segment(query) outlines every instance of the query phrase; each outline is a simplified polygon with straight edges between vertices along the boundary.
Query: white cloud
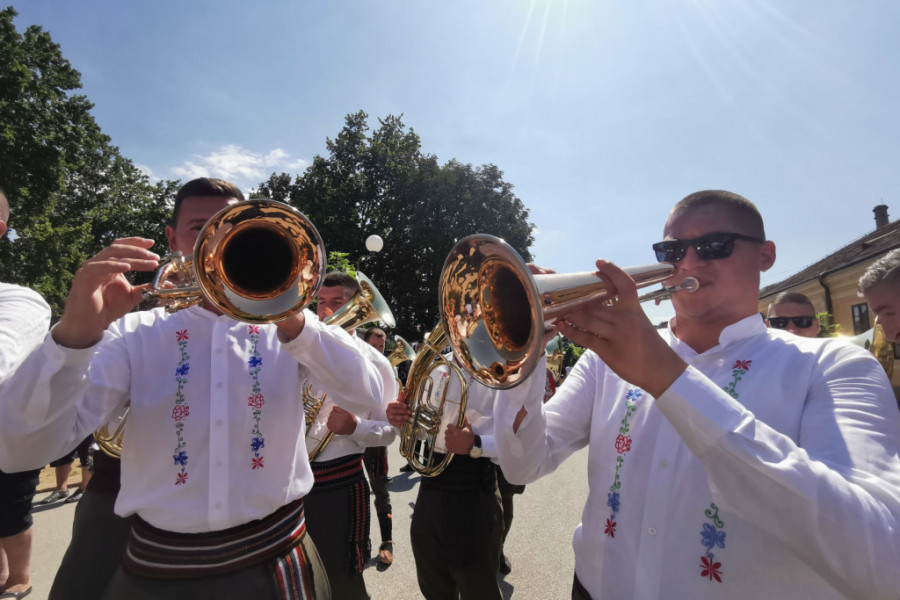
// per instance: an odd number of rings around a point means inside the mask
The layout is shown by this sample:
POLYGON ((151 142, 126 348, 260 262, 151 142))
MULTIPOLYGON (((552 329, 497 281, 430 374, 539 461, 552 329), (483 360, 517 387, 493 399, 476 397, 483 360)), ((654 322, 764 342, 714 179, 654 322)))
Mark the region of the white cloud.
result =
POLYGON ((190 160, 185 161, 181 166, 171 169, 174 175, 183 180, 189 180, 198 177, 212 177, 221 178, 232 182, 246 190, 257 186, 273 172, 283 171, 297 174, 308 166, 310 162, 300 159, 294 159, 283 149, 277 148, 265 154, 251 151, 234 144, 230 144, 221 147, 206 155, 196 155, 190 160))

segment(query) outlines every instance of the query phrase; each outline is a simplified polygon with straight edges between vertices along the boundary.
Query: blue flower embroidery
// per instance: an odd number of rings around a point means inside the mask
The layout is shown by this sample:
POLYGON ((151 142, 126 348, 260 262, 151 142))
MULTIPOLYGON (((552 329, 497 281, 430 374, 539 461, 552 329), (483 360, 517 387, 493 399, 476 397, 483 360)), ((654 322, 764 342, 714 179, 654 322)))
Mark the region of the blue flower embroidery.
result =
POLYGON ((252 356, 249 360, 249 364, 250 368, 254 368, 259 367, 262 363, 262 358, 259 356, 252 356))
POLYGON ((613 513, 619 512, 620 502, 619 492, 609 492, 608 495, 608 506, 612 509, 613 513))
POLYGON ((184 376, 188 374, 189 370, 190 367, 188 363, 185 363, 177 368, 176 371, 176 375, 179 376, 184 376))
POLYGON ((252 452, 257 453, 259 449, 264 447, 264 438, 257 437, 253 437, 251 443, 252 452))
POLYGON ((725 547, 725 543, 726 533, 709 524, 703 524, 703 530, 701 533, 701 544, 709 550, 716 546, 723 548, 725 547))
POLYGON ((177 465, 187 466, 186 465, 188 458, 186 451, 181 451, 177 454, 173 455, 174 463, 177 465))

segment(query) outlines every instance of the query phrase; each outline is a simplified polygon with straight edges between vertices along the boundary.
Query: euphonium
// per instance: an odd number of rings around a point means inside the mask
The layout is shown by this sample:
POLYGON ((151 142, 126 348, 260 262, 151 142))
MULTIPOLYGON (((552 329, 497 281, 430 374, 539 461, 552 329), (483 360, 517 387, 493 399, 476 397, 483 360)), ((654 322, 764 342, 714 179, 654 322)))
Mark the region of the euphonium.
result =
POLYGON ((124 438, 124 430, 127 418, 130 411, 130 406, 125 410, 116 426, 111 433, 109 430, 109 422, 93 433, 94 439, 100 449, 109 456, 117 459, 121 458, 122 447, 124 438))
POLYGON ((443 325, 439 323, 426 339, 413 361, 404 392, 407 403, 412 412, 411 418, 401 429, 400 453, 414 470, 424 476, 436 476, 448 466, 454 455, 448 451, 439 462, 435 461, 435 450, 439 441, 439 434, 443 431, 441 425, 448 413, 448 402, 456 405, 457 415, 455 421, 457 428, 465 424, 465 412, 468 390, 465 375, 458 365, 443 358, 441 351, 446 344, 446 335, 443 325), (447 368, 447 378, 435 398, 433 371, 447 368), (460 392, 458 400, 448 400, 451 376, 459 380, 460 392), (421 432, 424 443, 417 453, 415 447, 421 432))
MULTIPOLYGON (((389 306, 372 281, 358 270, 356 276, 360 289, 347 303, 324 320, 325 324, 338 326, 349 332, 365 324, 380 321, 388 327, 395 327, 395 320, 389 306)), ((335 434, 325 426, 324 421, 316 426, 316 420, 323 409, 330 412, 332 404, 331 400, 327 400, 327 392, 319 396, 313 393, 311 382, 304 382, 302 389, 302 397, 306 427, 305 439, 307 444, 309 461, 313 460, 322 452, 335 434)), ((322 417, 328 417, 326 412, 322 417)))
MULTIPOLYGON (((450 345, 461 366, 480 382, 491 388, 504 389, 518 385, 531 373, 544 349, 543 337, 553 323, 583 304, 609 295, 608 285, 593 272, 534 275, 515 250, 501 239, 488 235, 473 235, 463 239, 453 248, 445 262, 440 278, 439 307, 450 345)), ((662 281, 674 275, 676 268, 668 262, 623 269, 641 287, 662 281)), ((642 299, 654 299, 660 295, 670 295, 677 289, 667 288, 642 299)), ((696 289, 697 283, 695 279, 690 287, 696 289)))
POLYGON ((150 289, 145 292, 145 297, 161 299, 170 313, 196 304, 205 299, 222 312, 238 320, 253 323, 274 323, 300 312, 315 296, 321 284, 326 264, 325 247, 315 227, 302 213, 283 203, 257 199, 229 205, 210 218, 199 233, 191 257, 184 257, 178 252, 160 266, 150 289))
MULTIPOLYGON (((197 304, 205 299, 222 312, 238 320, 253 323, 275 323, 299 312, 315 297, 324 275, 326 255, 324 245, 315 227, 303 214, 283 203, 257 199, 229 205, 211 217, 199 232, 191 257, 185 257, 179 251, 166 259, 157 270, 151 287, 144 292, 145 299, 159 299, 170 313, 197 304)), ((111 456, 119 458, 126 420, 124 416, 111 435, 106 426, 95 432, 95 438, 102 449, 111 456)))
POLYGON ((398 335, 395 338, 395 345, 393 350, 387 356, 391 366, 395 367, 409 360, 415 360, 416 354, 411 345, 405 339, 398 335))

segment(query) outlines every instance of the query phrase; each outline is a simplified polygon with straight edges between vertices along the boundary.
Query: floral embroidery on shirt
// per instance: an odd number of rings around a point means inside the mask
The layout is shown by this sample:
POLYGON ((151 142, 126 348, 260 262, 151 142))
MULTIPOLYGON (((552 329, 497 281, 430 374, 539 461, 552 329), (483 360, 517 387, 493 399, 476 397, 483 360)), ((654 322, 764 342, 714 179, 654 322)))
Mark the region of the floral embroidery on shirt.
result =
POLYGON ((701 532, 701 543, 706 549, 705 555, 701 557, 701 577, 707 578, 711 581, 722 582, 721 562, 716 562, 714 553, 712 552, 713 548, 725 548, 725 544, 726 534, 724 530, 724 524, 718 515, 718 508, 715 503, 711 503, 710 508, 704 511, 705 516, 713 523, 704 523, 701 532))
POLYGON ((752 360, 736 360, 732 368, 733 372, 732 373, 733 380, 727 385, 722 388, 735 399, 739 397, 735 389, 736 385, 743 377, 749 369, 752 362, 752 360))
POLYGON ((187 348, 189 337, 188 329, 176 331, 176 341, 180 351, 180 358, 175 373, 177 387, 175 395, 175 405, 172 412, 172 417, 175 422, 177 441, 173 456, 175 466, 181 468, 176 477, 175 485, 185 484, 188 476, 187 468, 188 456, 186 449, 186 443, 183 436, 184 420, 190 415, 190 408, 186 401, 183 391, 188 380, 187 376, 190 369, 189 361, 190 357, 187 348))
POLYGON ((630 431, 629 420, 636 410, 637 402, 641 397, 643 392, 636 387, 627 392, 625 401, 626 411, 619 430, 619 434, 616 438, 614 445, 617 452, 615 474, 613 483, 610 487, 607 504, 611 509, 611 516, 607 519, 604 534, 614 539, 617 523, 616 516, 620 509, 621 501, 619 491, 621 487, 620 470, 624 463, 624 457, 631 450, 632 442, 630 431))
POLYGON ((248 406, 253 409, 252 415, 254 422, 251 432, 251 441, 250 445, 252 454, 251 461, 251 470, 264 468, 264 456, 260 454, 260 450, 265 447, 265 439, 260 430, 260 424, 264 397, 261 391, 259 376, 263 360, 258 350, 258 343, 260 330, 258 325, 248 325, 248 332, 252 344, 248 364, 249 372, 252 380, 251 393, 248 399, 248 406))

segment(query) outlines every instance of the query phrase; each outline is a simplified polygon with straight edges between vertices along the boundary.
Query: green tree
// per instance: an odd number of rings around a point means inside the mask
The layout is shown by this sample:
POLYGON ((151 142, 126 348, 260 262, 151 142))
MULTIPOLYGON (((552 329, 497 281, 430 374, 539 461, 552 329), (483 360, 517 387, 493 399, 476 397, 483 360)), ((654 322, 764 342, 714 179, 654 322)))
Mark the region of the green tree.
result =
POLYGON ((347 116, 344 127, 335 139, 327 139, 328 157, 318 156, 302 175, 274 174, 260 186, 260 192, 270 198, 287 202, 306 214, 316 226, 328 248, 346 252, 350 261, 377 284, 397 319, 397 333, 414 342, 438 322, 438 277, 444 261, 455 242, 472 233, 488 233, 504 239, 529 261, 533 225, 528 221, 529 213, 496 166, 488 164, 476 167, 452 159, 442 166, 434 155, 422 154, 420 137, 394 115, 379 120, 379 127, 370 133, 367 114, 361 111, 347 116), (363 243, 371 233, 383 236, 385 248, 378 254, 368 254, 363 243))
POLYGON ((117 237, 138 235, 164 242, 163 223, 167 217, 178 182, 150 183, 145 175, 111 145, 109 137, 102 133, 90 112, 92 105, 85 96, 71 93, 81 87, 80 75, 63 56, 58 45, 38 26, 30 26, 20 35, 12 24, 16 13, 11 7, 0 11, 0 128, 0 182, 11 204, 10 226, 16 233, 0 241, 0 280, 27 285, 41 293, 59 315, 73 275, 82 262, 117 237))

